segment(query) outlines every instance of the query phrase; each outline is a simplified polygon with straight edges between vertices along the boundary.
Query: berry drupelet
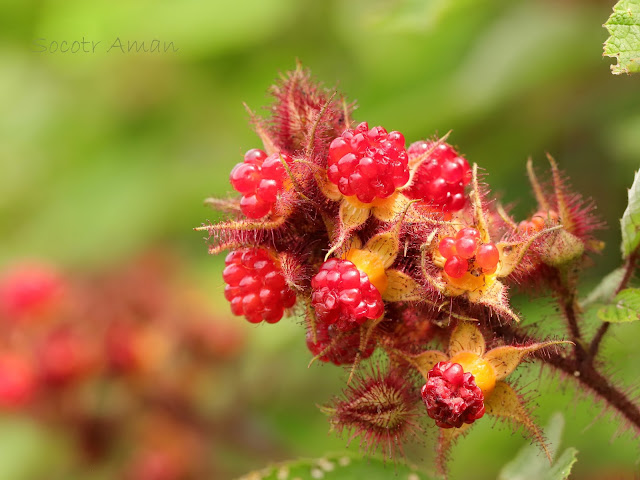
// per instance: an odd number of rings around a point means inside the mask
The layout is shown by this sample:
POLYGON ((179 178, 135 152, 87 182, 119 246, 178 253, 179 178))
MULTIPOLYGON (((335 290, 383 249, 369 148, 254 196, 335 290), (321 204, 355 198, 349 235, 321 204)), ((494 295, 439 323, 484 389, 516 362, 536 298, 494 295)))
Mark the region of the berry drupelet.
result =
POLYGON ((256 323, 263 321, 270 323, 276 323, 283 317, 285 309, 294 306, 296 299, 295 292, 288 287, 283 274, 277 262, 265 248, 247 248, 233 251, 226 256, 223 278, 227 285, 225 289, 225 297, 231 304, 231 310, 234 315, 244 315, 249 322, 256 323))
POLYGON ((293 161, 289 155, 282 153, 276 153, 268 156, 264 151, 257 149, 251 149, 245 154, 243 162, 236 165, 230 175, 230 181, 234 189, 243 195, 239 204, 244 215, 251 219, 259 219, 269 214, 273 209, 279 194, 285 187, 285 181, 287 177, 285 168, 282 163, 283 159, 287 164, 291 165, 293 161))
POLYGON ((415 175, 412 185, 404 191, 405 195, 412 199, 419 199, 435 207, 441 208, 445 212, 453 212, 462 209, 466 203, 464 188, 471 182, 471 170, 467 160, 460 156, 452 146, 445 143, 419 141, 414 143, 409 147, 408 152, 410 158, 418 157, 432 150, 420 165, 415 175))
POLYGON ((408 156, 405 147, 405 139, 401 133, 395 131, 388 133, 384 128, 379 126, 369 129, 367 123, 363 122, 354 129, 348 129, 343 134, 332 141, 329 148, 328 175, 329 180, 336 185, 341 193, 348 197, 354 196, 361 202, 368 204, 379 198, 388 198, 399 188, 405 185, 409 179, 408 156))
POLYGON ((460 364, 449 362, 439 362, 428 372, 428 379, 421 391, 422 399, 426 406, 428 415, 435 420, 437 425, 442 428, 459 428, 465 423, 470 424, 484 415, 485 411, 483 391, 476 385, 473 374, 464 371, 460 364))

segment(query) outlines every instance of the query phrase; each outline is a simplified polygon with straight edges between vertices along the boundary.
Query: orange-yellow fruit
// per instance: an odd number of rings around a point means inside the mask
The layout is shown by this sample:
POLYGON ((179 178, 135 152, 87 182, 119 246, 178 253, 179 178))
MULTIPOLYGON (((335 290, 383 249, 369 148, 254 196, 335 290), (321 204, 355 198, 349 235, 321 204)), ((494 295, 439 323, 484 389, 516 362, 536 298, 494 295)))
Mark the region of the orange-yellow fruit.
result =
POLYGON ((352 249, 346 254, 346 259, 352 262, 357 268, 368 276, 370 282, 377 288, 381 295, 386 291, 388 284, 388 280, 382 259, 374 253, 366 250, 352 249))

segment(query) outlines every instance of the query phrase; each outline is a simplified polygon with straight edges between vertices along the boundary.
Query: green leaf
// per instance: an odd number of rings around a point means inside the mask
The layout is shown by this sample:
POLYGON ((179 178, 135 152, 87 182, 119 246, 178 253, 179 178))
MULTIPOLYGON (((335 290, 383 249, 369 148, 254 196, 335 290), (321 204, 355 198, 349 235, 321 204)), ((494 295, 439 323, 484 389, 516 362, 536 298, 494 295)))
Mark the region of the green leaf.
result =
POLYGON ((633 183, 631 187, 628 191, 628 195, 629 201, 621 219, 622 241, 622 252, 623 258, 627 258, 633 251, 637 249, 640 242, 640 170, 635 175, 633 183))
POLYGON ((604 56, 616 57, 618 61, 617 65, 612 65, 611 68, 613 74, 640 72, 640 0, 620 0, 614 7, 614 12, 604 25, 611 35, 604 44, 604 56))
POLYGON ((567 448, 548 470, 541 479, 544 480, 563 480, 568 479, 573 466, 577 460, 577 450, 574 448, 567 448))
MULTIPOLYGON (((550 465, 547 458, 540 454, 539 448, 534 445, 528 445, 520 450, 516 457, 510 462, 504 466, 499 475, 498 480, 564 480, 568 478, 572 467, 576 461, 577 450, 573 448, 568 448, 550 465)), ((561 413, 556 413, 551 418, 545 429, 552 454, 555 457, 564 426, 564 419, 561 413)))
POLYGON ((603 278, 599 284, 593 289, 585 299, 580 302, 580 305, 583 309, 595 303, 605 303, 610 301, 623 278, 624 277, 625 269, 621 267, 611 272, 603 278))
POLYGON ((317 459, 304 459, 276 464, 259 471, 251 472, 237 480, 290 480, 294 479, 307 480, 315 480, 320 479, 335 480, 394 478, 413 480, 433 480, 435 478, 419 471, 414 467, 399 463, 395 463, 391 461, 384 462, 376 458, 348 455, 336 455, 317 459))
POLYGON ((598 318, 604 322, 619 323, 625 323, 640 320, 640 289, 636 288, 631 288, 620 291, 616 296, 612 304, 601 307, 598 311, 598 318))

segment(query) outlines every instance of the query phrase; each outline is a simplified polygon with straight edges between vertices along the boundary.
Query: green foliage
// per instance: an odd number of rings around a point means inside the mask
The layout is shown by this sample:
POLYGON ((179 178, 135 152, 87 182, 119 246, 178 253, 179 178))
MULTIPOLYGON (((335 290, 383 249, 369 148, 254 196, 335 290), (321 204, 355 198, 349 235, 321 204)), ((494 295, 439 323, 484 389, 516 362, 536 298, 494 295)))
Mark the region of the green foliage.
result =
POLYGON ((617 288, 624 277, 625 269, 621 267, 611 272, 602 279, 601 281, 589 294, 581 303, 581 307, 584 308, 596 303, 606 303, 612 298, 617 288))
POLYGON ((0 479, 23 480, 38 478, 49 478, 53 480, 60 478, 57 474, 66 468, 71 450, 67 439, 43 430, 34 421, 16 416, 15 418, 5 417, 0 418, 0 479))
POLYGON ((640 170, 635 175, 633 183, 628 192, 628 205, 624 212, 621 220, 622 240, 622 250, 623 258, 628 257, 633 251, 637 249, 640 243, 640 170))
MULTIPOLYGON (((500 473, 498 480, 564 480, 568 478, 573 465, 577 459, 577 450, 573 448, 568 448, 550 465, 547 458, 540 454, 539 448, 535 445, 530 445, 521 449, 515 458, 504 467, 500 473)), ((561 413, 555 413, 544 430, 548 437, 550 448, 554 457, 561 439, 562 432, 564 428, 564 419, 561 413)))
POLYGON ((290 479, 311 480, 315 479, 338 480, 390 478, 400 478, 412 480, 430 480, 434 478, 414 468, 401 463, 385 462, 379 459, 347 455, 337 455, 316 459, 305 459, 277 464, 260 471, 249 473, 238 480, 277 480, 290 479))
POLYGON ((597 314, 599 319, 605 322, 618 323, 625 323, 640 320, 640 289, 636 288, 629 288, 618 293, 611 304, 600 307, 597 314))
POLYGON ((618 64, 610 66, 613 74, 629 73, 640 72, 640 0, 620 0, 614 7, 614 12, 604 25, 611 35, 607 40, 604 47, 604 55, 618 58, 618 64))

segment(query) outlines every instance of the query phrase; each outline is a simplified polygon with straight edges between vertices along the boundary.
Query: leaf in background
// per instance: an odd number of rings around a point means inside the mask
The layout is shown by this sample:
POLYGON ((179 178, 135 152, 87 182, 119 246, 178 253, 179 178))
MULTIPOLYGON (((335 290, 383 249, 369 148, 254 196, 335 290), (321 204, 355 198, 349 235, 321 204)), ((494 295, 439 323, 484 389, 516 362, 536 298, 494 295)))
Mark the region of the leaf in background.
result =
POLYGON ((585 299, 580 302, 580 307, 585 308, 596 303, 609 302, 624 276, 625 270, 624 268, 619 268, 606 275, 600 282, 589 294, 585 299))
POLYGON ((25 480, 40 478, 59 479, 61 473, 69 470, 70 455, 72 451, 70 439, 60 435, 55 435, 32 420, 17 415, 13 418, 7 417, 0 418, 0 479, 25 480))
POLYGON ((625 323, 640 320, 640 289, 636 288, 631 288, 620 291, 616 296, 613 303, 600 308, 598 311, 598 318, 604 322, 619 323, 625 323))
MULTIPOLYGON (((539 448, 535 445, 530 445, 521 449, 515 458, 501 470, 498 480, 564 480, 568 478, 572 467, 576 460, 577 450, 573 448, 567 448, 551 466, 546 456, 540 454, 539 448)), ((564 419, 561 413, 555 413, 544 430, 548 437, 548 442, 553 456, 555 457, 564 426, 564 419)))
POLYGON ((433 477, 418 471, 413 467, 400 463, 388 461, 386 463, 379 459, 347 455, 336 455, 312 460, 308 459, 286 462, 271 466, 259 471, 249 473, 237 480, 273 480, 290 479, 311 480, 315 479, 338 480, 396 478, 411 480, 433 480, 433 477))
POLYGON ((636 171, 632 186, 628 191, 629 201, 621 219, 622 241, 622 252, 623 258, 627 258, 640 244, 640 171, 636 171))
POLYGON ((640 72, 640 0, 620 0, 614 7, 614 12, 604 25, 611 35, 604 44, 604 55, 617 58, 618 62, 617 65, 612 65, 611 68, 613 74, 640 72))

